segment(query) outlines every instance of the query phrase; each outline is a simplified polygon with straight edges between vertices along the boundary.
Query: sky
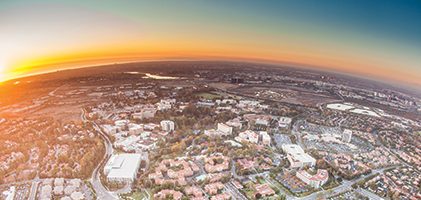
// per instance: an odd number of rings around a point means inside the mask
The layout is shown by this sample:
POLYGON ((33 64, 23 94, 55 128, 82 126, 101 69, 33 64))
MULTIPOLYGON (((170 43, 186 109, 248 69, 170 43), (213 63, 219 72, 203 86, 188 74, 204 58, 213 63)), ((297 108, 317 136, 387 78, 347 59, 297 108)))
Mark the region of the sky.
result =
POLYGON ((217 0, 205 1, 201 0, 153 1, 131 0, 1 0, 0 5, 0 81, 14 78, 25 75, 59 69, 107 63, 148 60, 177 59, 240 60, 285 63, 372 77, 415 85, 421 85, 421 1, 417 0, 339 0, 321 0, 317 1, 299 0, 271 0, 259 1, 237 0, 217 0))

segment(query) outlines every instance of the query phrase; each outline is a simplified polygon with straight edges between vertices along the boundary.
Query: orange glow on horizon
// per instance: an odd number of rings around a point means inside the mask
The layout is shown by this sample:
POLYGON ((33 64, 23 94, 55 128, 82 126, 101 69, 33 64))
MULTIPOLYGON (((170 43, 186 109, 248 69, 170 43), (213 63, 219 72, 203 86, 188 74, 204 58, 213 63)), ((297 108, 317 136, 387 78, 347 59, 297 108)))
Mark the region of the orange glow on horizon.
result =
MULTIPOLYGON (((285 64, 345 73, 406 83, 421 85, 420 56, 421 48, 404 35, 395 38, 389 33, 373 27, 373 33, 369 34, 363 29, 355 24, 325 23, 327 18, 316 19, 318 15, 302 12, 301 7, 308 4, 292 7, 277 5, 277 9, 268 3, 267 9, 257 10, 260 6, 246 5, 232 7, 208 2, 196 1, 189 3, 172 3, 166 4, 148 2, 148 6, 141 2, 104 4, 76 0, 67 2, 21 3, 3 3, 5 9, 0 12, 1 29, 0 34, 0 81, 57 70, 120 62, 132 62, 136 61, 185 59, 200 60, 230 60, 285 64), (299 8, 298 12, 278 12, 284 9, 288 10, 299 8)), ((386 15, 384 19, 394 19, 399 16, 386 15)), ((319 12, 319 10, 309 6, 308 11, 319 12)), ((393 26, 385 26, 389 31, 393 32, 393 26)), ((350 15, 349 20, 355 20, 354 15, 350 15)), ((333 9, 332 14, 336 14, 337 9, 333 9)), ((330 13, 322 12, 320 16, 330 13)), ((413 19, 408 17, 405 21, 413 19)))
MULTIPOLYGON (((322 58, 310 55, 302 54, 296 54, 262 53, 253 52, 246 49, 238 52, 226 50, 222 50, 225 54, 194 49, 176 51, 148 48, 147 50, 125 53, 118 53, 110 51, 88 51, 70 54, 65 54, 41 58, 36 58, 17 63, 17 66, 7 69, 2 70, 0 65, 0 81, 5 81, 25 76, 57 70, 103 65, 115 63, 137 62, 156 60, 177 60, 181 59, 188 60, 222 60, 241 61, 280 64, 335 71, 359 75, 390 79, 390 80, 401 81, 412 84, 421 84, 421 82, 416 75, 403 72, 395 69, 384 70, 384 68, 376 67, 372 65, 353 61, 346 61, 329 58, 322 58)), ((125 48, 114 48, 120 50, 125 48)))

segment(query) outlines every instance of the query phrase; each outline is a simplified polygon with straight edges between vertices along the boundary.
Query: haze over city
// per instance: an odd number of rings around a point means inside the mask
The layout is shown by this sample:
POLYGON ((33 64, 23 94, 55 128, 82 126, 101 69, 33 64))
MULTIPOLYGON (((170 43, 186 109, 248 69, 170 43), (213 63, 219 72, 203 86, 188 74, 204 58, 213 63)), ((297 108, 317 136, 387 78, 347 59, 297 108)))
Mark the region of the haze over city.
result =
POLYGON ((263 1, 237 0, 182 0, 160 1, 126 0, 0 0, 0 200, 308 200, 421 200, 421 0, 388 1, 382 0, 267 0, 263 1))

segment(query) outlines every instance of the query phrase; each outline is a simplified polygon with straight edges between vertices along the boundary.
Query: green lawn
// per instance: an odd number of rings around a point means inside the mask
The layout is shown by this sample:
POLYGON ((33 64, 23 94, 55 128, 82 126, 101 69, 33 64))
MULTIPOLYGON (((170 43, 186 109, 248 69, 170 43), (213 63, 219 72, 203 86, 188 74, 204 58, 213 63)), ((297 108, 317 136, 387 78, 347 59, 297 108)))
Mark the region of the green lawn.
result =
POLYGON ((127 199, 142 200, 142 199, 147 197, 147 196, 144 192, 138 191, 134 192, 130 194, 128 194, 122 195, 123 200, 124 199, 127 199))
POLYGON ((210 93, 204 92, 205 93, 199 93, 195 95, 197 96, 205 99, 212 100, 221 98, 221 96, 217 94, 210 93))

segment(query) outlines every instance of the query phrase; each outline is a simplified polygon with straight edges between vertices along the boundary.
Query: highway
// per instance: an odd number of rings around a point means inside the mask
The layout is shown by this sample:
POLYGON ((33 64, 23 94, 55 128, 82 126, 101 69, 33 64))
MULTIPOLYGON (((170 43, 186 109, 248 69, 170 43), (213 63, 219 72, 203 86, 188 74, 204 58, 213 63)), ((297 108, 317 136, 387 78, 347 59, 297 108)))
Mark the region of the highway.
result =
POLYGON ((95 122, 89 121, 86 118, 85 110, 83 109, 82 108, 82 113, 81 115, 82 121, 91 123, 96 131, 100 134, 104 141, 105 151, 105 153, 103 159, 93 171, 90 181, 91 184, 96 193, 97 197, 97 199, 101 199, 108 200, 118 199, 117 195, 107 190, 102 184, 100 178, 100 174, 101 166, 103 166, 107 160, 113 153, 113 149, 111 141, 109 138, 95 122))

